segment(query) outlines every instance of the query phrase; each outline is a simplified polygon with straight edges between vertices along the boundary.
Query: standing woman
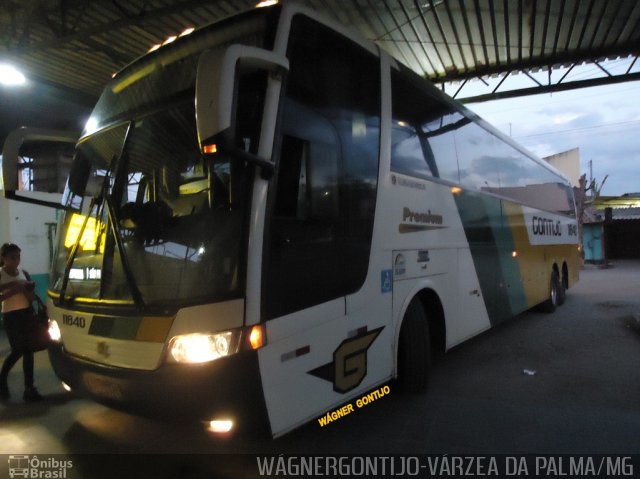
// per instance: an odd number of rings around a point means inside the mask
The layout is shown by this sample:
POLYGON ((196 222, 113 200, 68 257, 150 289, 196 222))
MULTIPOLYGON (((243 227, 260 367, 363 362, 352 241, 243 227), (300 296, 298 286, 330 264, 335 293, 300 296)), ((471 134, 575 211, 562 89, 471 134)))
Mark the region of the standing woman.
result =
POLYGON ((30 315, 32 314, 31 301, 35 298, 34 293, 35 284, 31 281, 27 272, 19 268, 21 250, 16 244, 6 243, 0 247, 0 295, 5 326, 11 349, 10 355, 5 359, 0 372, 0 399, 6 401, 10 396, 7 379, 10 370, 21 357, 23 358, 23 366, 25 390, 23 398, 27 402, 43 399, 34 386, 34 355, 28 346, 30 315))

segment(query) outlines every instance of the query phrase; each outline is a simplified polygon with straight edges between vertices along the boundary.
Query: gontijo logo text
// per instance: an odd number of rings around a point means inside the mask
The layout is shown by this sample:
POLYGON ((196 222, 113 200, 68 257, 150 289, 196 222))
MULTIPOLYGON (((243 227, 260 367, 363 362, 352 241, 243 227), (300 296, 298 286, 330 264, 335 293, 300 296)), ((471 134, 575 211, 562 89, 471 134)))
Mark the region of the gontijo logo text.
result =
POLYGON ((8 460, 9 476, 11 479, 20 477, 24 478, 53 479, 63 479, 68 477, 67 474, 68 469, 74 468, 71 460, 62 460, 50 457, 44 458, 36 456, 22 455, 9 455, 8 460))
POLYGON ((562 236, 561 223, 562 222, 538 216, 532 216, 532 230, 534 235, 558 236, 562 236))
MULTIPOLYGON (((531 245, 554 245, 577 244, 578 229, 576 219, 571 217, 551 214, 545 214, 528 207, 522 207, 527 231, 528 238, 531 245)), ((512 226, 518 226, 515 222, 512 226)))
MULTIPOLYGON (((554 220, 539 216, 534 215, 532 218, 532 231, 534 235, 543 236, 562 236, 562 222, 558 220, 554 220)), ((567 226, 567 232, 569 236, 577 236, 577 224, 573 223, 569 223, 567 226)))

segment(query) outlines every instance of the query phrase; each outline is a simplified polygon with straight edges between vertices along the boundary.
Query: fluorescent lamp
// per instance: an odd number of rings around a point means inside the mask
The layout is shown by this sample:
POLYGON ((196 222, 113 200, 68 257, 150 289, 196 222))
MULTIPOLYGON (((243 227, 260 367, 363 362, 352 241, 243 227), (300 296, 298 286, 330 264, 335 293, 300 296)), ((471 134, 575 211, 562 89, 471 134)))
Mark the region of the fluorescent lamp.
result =
POLYGON ((8 86, 18 86, 23 85, 26 81, 25 76, 13 66, 6 64, 0 64, 0 84, 8 86))
POLYGON ((260 8, 272 6, 277 4, 280 2, 277 0, 266 0, 259 2, 256 6, 256 8, 260 8))

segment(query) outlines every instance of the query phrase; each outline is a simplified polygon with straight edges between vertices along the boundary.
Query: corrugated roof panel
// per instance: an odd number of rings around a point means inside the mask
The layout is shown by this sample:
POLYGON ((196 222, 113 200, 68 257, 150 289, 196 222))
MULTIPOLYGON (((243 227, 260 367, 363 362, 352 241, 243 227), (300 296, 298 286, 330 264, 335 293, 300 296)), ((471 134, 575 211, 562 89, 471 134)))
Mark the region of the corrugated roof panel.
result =
POLYGON ((425 54, 430 60, 430 70, 426 72, 426 76, 433 77, 437 76, 440 72, 444 72, 452 63, 451 57, 443 47, 444 41, 433 16, 428 13, 428 8, 423 5, 416 9, 417 17, 413 20, 418 34, 422 40, 425 54))
POLYGON ((463 46, 461 36, 464 32, 464 27, 463 20, 454 16, 453 8, 457 8, 455 2, 445 1, 434 10, 438 16, 444 29, 447 40, 452 46, 452 51, 456 58, 454 62, 458 69, 461 64, 464 71, 469 71, 469 64, 473 65, 473 60, 470 55, 468 49, 463 46))
POLYGON ((640 220, 640 207, 631 207, 629 208, 612 208, 612 220, 640 220))
MULTIPOLYGON (((398 60, 421 74, 437 81, 456 80, 486 74, 495 75, 514 70, 543 69, 555 64, 571 65, 576 60, 592 60, 640 53, 640 2, 633 0, 304 0, 303 3, 361 31, 365 37, 376 42, 398 60)), ((31 77, 64 94, 74 90, 81 102, 86 104, 86 98, 96 97, 111 74, 145 53, 152 45, 163 42, 168 36, 178 34, 187 26, 198 27, 254 7, 258 0, 130 0, 126 2, 64 1, 65 17, 61 17, 61 0, 19 2, 15 0, 9 3, 13 11, 0 8, 0 31, 7 32, 0 46, 0 55, 23 67, 31 77)))
POLYGON ((473 2, 474 7, 472 19, 477 26, 484 60, 484 65, 493 64, 496 62, 496 50, 494 26, 494 22, 492 22, 491 11, 487 8, 481 9, 480 2, 477 0, 473 2))
POLYGON ((431 76, 440 69, 442 68, 442 63, 438 55, 434 55, 435 50, 433 47, 433 43, 429 37, 429 33, 424 27, 424 23, 420 22, 410 21, 414 12, 409 13, 407 10, 403 10, 404 19, 411 24, 411 34, 414 43, 412 45, 418 57, 423 59, 422 66, 423 71, 428 75, 431 76))
MULTIPOLYGON (((401 61, 417 71, 433 78, 449 73, 456 75, 502 65, 507 69, 556 55, 564 56, 569 51, 602 50, 638 40, 639 4, 631 0, 447 0, 396 1, 362 0, 326 1, 309 0, 303 2, 316 9, 331 9, 331 15, 343 22, 360 28, 367 38, 376 40, 401 61)), ((12 50, 15 55, 29 55, 30 51, 59 49, 71 40, 81 41, 86 49, 96 49, 99 55, 103 54, 134 59, 151 46, 188 25, 200 26, 255 6, 253 1, 231 2, 227 0, 177 3, 171 0, 135 1, 119 6, 111 2, 90 2, 77 9, 68 8, 65 27, 58 26, 62 36, 55 36, 50 27, 60 21, 54 8, 48 14, 54 20, 46 24, 36 18, 27 19, 23 10, 18 10, 19 21, 14 24, 14 42, 18 41, 28 26, 29 32, 27 44, 12 50)))
POLYGON ((369 5, 365 9, 370 13, 369 19, 373 26, 378 31, 377 42, 385 42, 381 44, 387 49, 391 48, 391 54, 403 63, 416 71, 423 71, 415 55, 401 31, 399 31, 397 23, 386 8, 375 9, 369 1, 369 5))
POLYGON ((413 68, 420 72, 434 70, 428 57, 426 56, 421 37, 412 22, 406 9, 402 9, 392 10, 387 8, 388 16, 393 19, 393 23, 397 40, 405 44, 411 56, 411 62, 417 66, 413 68))

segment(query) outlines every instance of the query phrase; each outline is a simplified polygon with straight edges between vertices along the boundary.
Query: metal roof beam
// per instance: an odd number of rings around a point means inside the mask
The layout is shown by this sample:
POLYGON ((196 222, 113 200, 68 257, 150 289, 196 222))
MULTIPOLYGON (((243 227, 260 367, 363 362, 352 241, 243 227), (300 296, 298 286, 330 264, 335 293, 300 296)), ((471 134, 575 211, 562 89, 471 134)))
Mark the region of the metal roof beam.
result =
POLYGON ((521 62, 517 64, 507 65, 498 65, 476 70, 459 73, 449 72, 445 78, 431 78, 430 80, 434 82, 444 82, 476 78, 482 76, 498 75, 510 70, 527 70, 539 68, 545 68, 555 65, 570 64, 582 62, 594 62, 598 59, 603 58, 619 57, 624 58, 632 56, 640 55, 640 45, 636 43, 622 45, 616 45, 597 50, 572 52, 564 55, 557 55, 552 58, 535 58, 528 62, 521 62))
POLYGON ((600 63, 596 61, 596 62, 593 63, 608 76, 611 77, 615 76, 613 75, 601 65, 600 64, 600 63))
POLYGON ((463 103, 475 103, 493 100, 519 97, 522 96, 556 92, 595 86, 605 85, 640 80, 640 72, 622 75, 575 81, 564 83, 558 83, 550 85, 542 85, 535 87, 498 92, 457 99, 463 103))

